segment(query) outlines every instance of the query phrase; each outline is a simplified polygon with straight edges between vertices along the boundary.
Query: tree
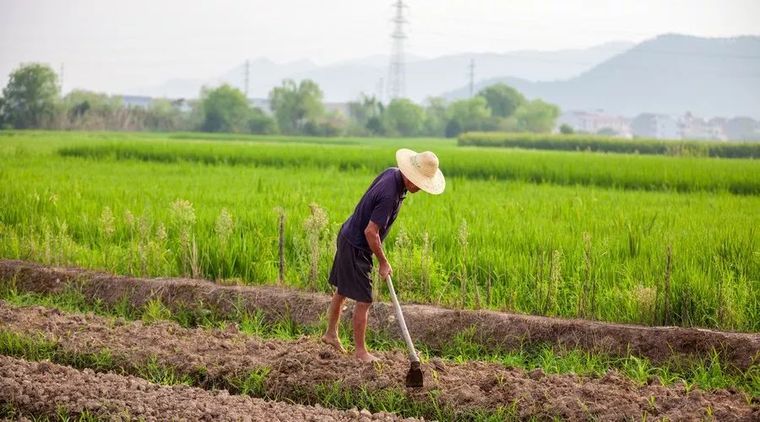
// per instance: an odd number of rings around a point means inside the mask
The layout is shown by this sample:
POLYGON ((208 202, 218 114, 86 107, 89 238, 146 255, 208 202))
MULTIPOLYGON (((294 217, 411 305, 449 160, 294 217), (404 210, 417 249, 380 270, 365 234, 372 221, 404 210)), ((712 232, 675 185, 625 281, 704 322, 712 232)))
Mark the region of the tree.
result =
POLYGON ((165 99, 155 99, 150 104, 147 110, 144 124, 147 129, 158 131, 174 131, 184 129, 185 124, 182 113, 176 105, 169 100, 165 99))
POLYGON ((449 121, 447 124, 447 136, 453 133, 453 129, 459 128, 460 131, 469 131, 482 130, 487 123, 491 116, 490 110, 484 97, 476 96, 469 99, 458 100, 450 104, 448 109, 449 121), (457 121, 457 124, 450 123, 451 120, 457 121))
POLYGON ((225 84, 215 89, 203 89, 201 95, 201 105, 203 118, 200 130, 210 132, 247 132, 249 128, 249 120, 251 111, 245 96, 240 90, 229 85, 225 84))
POLYGON ((379 135, 384 133, 384 129, 382 121, 385 109, 381 101, 375 97, 361 94, 358 101, 353 101, 348 103, 348 111, 350 122, 349 131, 361 135, 369 134, 370 135, 379 135))
POLYGON ((454 119, 450 119, 447 123, 445 127, 445 137, 449 138, 453 138, 458 136, 462 131, 461 125, 458 120, 454 119))
POLYGON ((391 101, 385 112, 385 120, 387 129, 402 136, 414 136, 419 134, 423 126, 425 118, 425 112, 420 106, 405 98, 398 98, 391 101))
POLYGON ((324 113, 324 107, 322 103, 323 94, 318 85, 310 80, 303 80, 298 84, 290 79, 285 79, 280 87, 275 87, 269 94, 270 103, 279 127, 284 133, 293 134, 304 133, 304 129, 307 122, 311 122, 310 128, 324 113))
POLYGON ((73 90, 66 95, 62 101, 63 108, 62 119, 59 125, 64 128, 71 128, 89 130, 114 130, 123 129, 118 125, 119 115, 123 108, 123 103, 121 97, 109 97, 108 95, 84 90, 73 90))
POLYGON ((365 126, 367 130, 370 134, 377 135, 381 135, 385 134, 385 128, 382 116, 372 116, 367 122, 365 126))
POLYGON ((11 126, 5 122, 3 109, 4 105, 4 99, 1 95, 0 98, 0 130, 9 129, 11 128, 11 126))
POLYGON ((251 133, 258 134, 272 134, 277 132, 276 122, 271 117, 267 115, 258 107, 253 107, 250 113, 250 116, 248 122, 248 128, 251 133))
POLYGON ((560 113, 559 107, 553 104, 547 103, 541 100, 534 100, 519 107, 515 113, 515 117, 517 121, 518 129, 524 131, 540 133, 545 132, 551 132, 555 126, 555 122, 560 113))
POLYGON ((569 125, 565 123, 560 126, 559 130, 561 134, 572 134, 574 133, 574 129, 569 125))
POLYGON ((18 129, 43 127, 51 122, 55 114, 60 92, 56 74, 49 66, 37 63, 23 65, 11 73, 8 84, 3 91, 4 100, 2 110, 3 120, 18 129))
POLYGON ((441 97, 433 97, 427 99, 427 105, 425 108, 425 115, 424 132, 426 135, 437 136, 437 137, 445 135, 447 123, 447 105, 445 99, 441 97))
POLYGON ((503 118, 511 116, 519 107, 527 102, 525 97, 517 90, 503 83, 499 83, 488 87, 480 91, 477 95, 485 98, 493 116, 503 118))
POLYGON ((346 121, 345 117, 342 113, 335 111, 327 113, 316 119, 308 120, 303 128, 303 133, 307 135, 329 137, 338 136, 343 133, 346 127, 346 121))

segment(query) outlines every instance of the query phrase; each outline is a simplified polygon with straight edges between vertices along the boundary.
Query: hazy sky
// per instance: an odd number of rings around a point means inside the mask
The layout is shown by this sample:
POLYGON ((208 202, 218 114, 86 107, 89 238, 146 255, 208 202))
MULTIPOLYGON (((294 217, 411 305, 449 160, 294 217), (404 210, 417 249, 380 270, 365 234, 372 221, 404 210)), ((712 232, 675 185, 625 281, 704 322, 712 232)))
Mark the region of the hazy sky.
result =
MULTIPOLYGON (((160 82, 172 78, 208 78, 218 76, 248 58, 265 57, 280 62, 306 58, 321 64, 389 52, 393 0, 214 0, 140 0, 120 1, 98 0, 0 0, 0 86, 5 86, 9 72, 22 62, 35 61, 47 62, 57 69, 65 63, 65 91, 78 87, 113 92, 160 82)), ((409 22, 406 49, 411 55, 436 56, 461 52, 501 52, 526 49, 548 50, 585 47, 611 41, 639 41, 669 32, 715 37, 760 33, 760 0, 409 0, 406 14, 409 22)))

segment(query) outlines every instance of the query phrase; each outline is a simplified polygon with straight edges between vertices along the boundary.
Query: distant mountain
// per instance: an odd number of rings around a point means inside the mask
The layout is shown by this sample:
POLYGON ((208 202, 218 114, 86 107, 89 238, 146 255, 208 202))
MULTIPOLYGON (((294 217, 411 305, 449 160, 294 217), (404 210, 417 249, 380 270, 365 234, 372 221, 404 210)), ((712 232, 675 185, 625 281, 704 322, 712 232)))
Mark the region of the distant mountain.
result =
MULTIPOLYGON (((224 83, 228 83, 242 89, 244 87, 245 63, 232 69, 215 79, 174 79, 155 86, 140 87, 130 90, 130 93, 157 97, 180 98, 194 98, 198 97, 200 90, 203 86, 216 86, 224 83)), ((251 97, 265 97, 271 87, 279 85, 285 74, 298 74, 318 68, 315 64, 307 60, 296 61, 279 64, 265 58, 258 58, 249 62, 250 77, 249 84, 249 92, 251 97)))
MULTIPOLYGON (((502 81, 513 86, 531 98, 540 98, 559 105, 563 110, 589 110, 602 109, 608 112, 631 116, 644 112, 679 114, 689 111, 700 116, 746 116, 760 117, 760 36, 744 36, 733 38, 702 38, 682 35, 668 34, 644 42, 598 65, 578 76, 560 81, 536 82, 506 74, 502 77, 482 81, 477 84, 477 89, 502 81)), ((448 98, 461 98, 469 95, 469 89, 464 87, 443 95, 448 98)))
MULTIPOLYGON (((467 53, 431 58, 412 56, 406 57, 406 95, 416 101, 422 101, 426 98, 449 90, 466 82, 471 59, 475 61, 475 76, 478 81, 507 75, 533 81, 565 79, 575 76, 635 45, 627 42, 613 42, 585 49, 549 51, 518 51, 502 53, 467 53)), ((252 60, 250 64, 249 97, 266 97, 270 90, 286 78, 315 80, 321 87, 327 101, 347 101, 355 99, 363 92, 376 95, 382 92, 387 81, 388 56, 378 55, 321 66, 305 61, 278 64, 263 58, 252 60)), ((192 98, 196 97, 202 85, 217 85, 224 82, 244 88, 244 63, 212 80, 173 80, 157 86, 137 88, 129 93, 147 95, 192 98)))

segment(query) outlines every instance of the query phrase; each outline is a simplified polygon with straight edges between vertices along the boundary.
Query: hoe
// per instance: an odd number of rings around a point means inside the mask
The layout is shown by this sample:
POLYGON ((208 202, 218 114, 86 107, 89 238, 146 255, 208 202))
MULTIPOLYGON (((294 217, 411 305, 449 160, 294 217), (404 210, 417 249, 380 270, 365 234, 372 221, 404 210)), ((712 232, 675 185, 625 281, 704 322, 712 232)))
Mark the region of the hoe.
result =
POLYGON ((423 387, 423 374, 420 367, 420 362, 412 340, 408 331, 402 311, 394 289, 390 274, 386 280, 395 310, 395 313, 398 321, 409 352, 410 365, 410 369, 407 373, 405 383, 406 387, 423 387))

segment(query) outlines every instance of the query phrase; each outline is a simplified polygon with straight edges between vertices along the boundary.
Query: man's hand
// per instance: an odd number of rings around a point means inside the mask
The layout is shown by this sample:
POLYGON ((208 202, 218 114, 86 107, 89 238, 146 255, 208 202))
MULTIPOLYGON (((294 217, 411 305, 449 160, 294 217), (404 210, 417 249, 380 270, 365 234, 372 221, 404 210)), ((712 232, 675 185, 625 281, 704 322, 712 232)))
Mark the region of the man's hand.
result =
POLYGON ((389 262, 387 260, 385 261, 380 262, 379 267, 379 273, 382 280, 387 280, 388 276, 392 274, 392 268, 389 262))

